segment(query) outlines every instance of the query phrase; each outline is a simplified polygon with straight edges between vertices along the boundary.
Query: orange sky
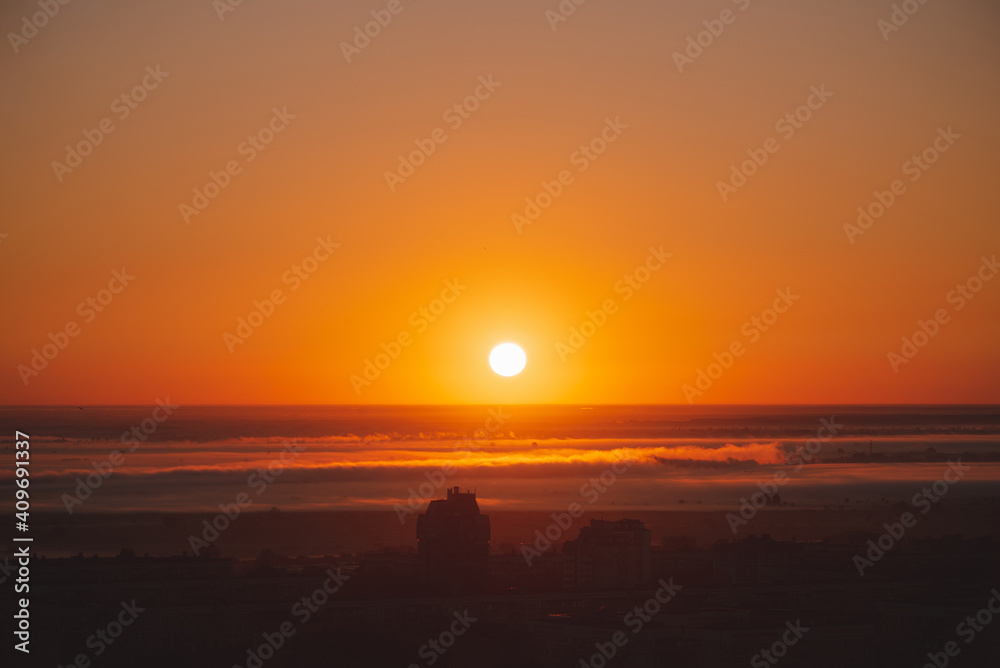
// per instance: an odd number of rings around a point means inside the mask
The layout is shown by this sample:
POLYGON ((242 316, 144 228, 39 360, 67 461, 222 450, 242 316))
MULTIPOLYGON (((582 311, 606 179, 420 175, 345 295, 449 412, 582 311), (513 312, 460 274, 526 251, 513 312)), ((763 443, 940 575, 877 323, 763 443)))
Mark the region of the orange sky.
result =
MULTIPOLYGON (((148 403, 167 394, 178 403, 686 403, 700 373, 737 341, 744 352, 692 401, 696 403, 1000 402, 1000 280, 986 280, 971 301, 948 296, 1000 251, 995 184, 1000 98, 1000 8, 986 1, 927 3, 885 40, 876 23, 892 14, 892 2, 587 2, 553 30, 545 14, 557 0, 402 2, 388 24, 347 62, 341 44, 389 3, 247 0, 220 19, 209 0, 136 4, 116 0, 95 6, 70 2, 31 37, 1 49, 4 215, 0 228, 0 276, 6 320, 0 340, 0 403, 148 403), (509 339, 527 350, 528 368, 513 379, 495 376, 486 364, 490 347, 509 339), (945 322, 912 359, 894 371, 888 356, 940 309, 945 322), (680 72, 675 56, 726 8, 735 19, 680 72), (861 236, 843 229, 897 179, 905 190, 861 236), (557 346, 609 299, 615 301, 605 323, 572 355, 557 346), (282 301, 244 343, 223 338, 277 289, 282 301), (411 341, 368 386, 350 381, 403 331, 411 341), (53 165, 104 120, 113 128, 71 172, 53 165), (770 147, 766 162, 723 201, 718 184, 738 164, 770 147), (195 216, 180 209, 228 165, 227 185, 195 216), (405 154, 430 141, 435 149, 403 182, 386 176, 405 154), (649 260, 652 248, 669 256, 632 295, 618 282, 649 260), (786 290, 799 297, 758 338, 753 323, 786 290), (528 226, 512 221, 544 187, 561 192, 528 226), (909 162, 950 129, 957 136, 925 171, 909 162), (433 322, 421 315, 450 283, 460 286, 433 322), (811 100, 813 108, 798 128, 780 120, 811 100), (33 354, 51 342, 67 344, 43 365, 33 354), (594 139, 607 150, 591 159, 579 150, 594 139), (135 279, 104 292, 121 268, 135 279), (118 98, 145 83, 132 107, 118 98), (91 313, 86 299, 110 298, 110 303, 91 313), (243 143, 264 128, 267 145, 243 143)), ((21 30, 35 3, 5 3, 0 18, 5 33, 21 30)))

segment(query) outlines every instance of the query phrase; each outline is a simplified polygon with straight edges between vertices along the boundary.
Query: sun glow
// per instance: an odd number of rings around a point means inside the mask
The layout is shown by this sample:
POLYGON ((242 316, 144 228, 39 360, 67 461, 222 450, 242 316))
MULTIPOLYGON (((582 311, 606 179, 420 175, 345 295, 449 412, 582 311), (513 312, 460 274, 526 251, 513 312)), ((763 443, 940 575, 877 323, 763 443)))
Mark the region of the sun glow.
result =
POLYGON ((504 376, 513 376, 519 373, 524 369, 526 362, 526 355, 523 349, 516 344, 507 342, 497 345, 491 352, 489 358, 490 367, 498 374, 504 376))

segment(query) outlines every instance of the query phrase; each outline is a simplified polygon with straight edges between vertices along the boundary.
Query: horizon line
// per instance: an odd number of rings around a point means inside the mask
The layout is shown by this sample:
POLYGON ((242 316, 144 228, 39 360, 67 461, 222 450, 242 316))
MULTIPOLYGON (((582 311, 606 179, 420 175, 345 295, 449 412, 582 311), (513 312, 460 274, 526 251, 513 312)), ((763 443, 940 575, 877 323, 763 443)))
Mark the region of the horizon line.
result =
MULTIPOLYGON (((820 403, 705 403, 696 404, 668 403, 524 403, 485 402, 481 403, 396 403, 374 404, 324 403, 203 403, 185 404, 184 407, 331 407, 354 408, 401 408, 405 407, 422 408, 445 407, 491 407, 497 405, 532 407, 580 407, 584 408, 649 407, 691 408, 760 407, 857 407, 862 408, 889 407, 977 407, 1000 408, 1000 403, 840 403, 836 402, 820 403)), ((0 409, 36 408, 125 407, 146 407, 149 403, 82 403, 75 402, 55 404, 0 404, 0 409)))

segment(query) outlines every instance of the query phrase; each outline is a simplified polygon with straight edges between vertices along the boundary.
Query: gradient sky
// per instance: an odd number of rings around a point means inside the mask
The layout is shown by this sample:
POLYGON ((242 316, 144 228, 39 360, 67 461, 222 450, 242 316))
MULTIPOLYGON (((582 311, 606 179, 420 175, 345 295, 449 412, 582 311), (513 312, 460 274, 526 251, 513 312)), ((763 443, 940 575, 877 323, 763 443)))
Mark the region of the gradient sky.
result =
MULTIPOLYGON (((687 403, 683 388, 736 340, 746 349, 695 403, 1000 403, 1000 280, 990 281, 959 310, 947 294, 1000 251, 995 185, 1000 113, 1000 7, 987 1, 928 2, 885 40, 877 21, 890 19, 893 2, 750 1, 670 2, 590 0, 553 30, 545 14, 557 0, 497 2, 411 1, 348 64, 341 46, 387 2, 246 0, 221 19, 210 0, 103 2, 67 4, 25 43, 0 47, 3 215, 0 254, 4 325, 0 340, 0 404, 151 403, 159 396, 181 403, 687 403), (865 233, 850 240, 843 227, 897 178, 907 189, 865 233), (894 371, 887 356, 940 308, 949 319, 911 361, 894 371), (529 366, 517 377, 500 379, 486 366, 490 347, 508 339, 526 348, 529 366), (390 190, 384 175, 438 127, 448 136, 413 174, 390 190), (780 149, 723 202, 717 183, 771 137, 780 149), (619 307, 577 352, 562 360, 556 346, 609 298, 619 307), (511 218, 565 169, 574 179, 532 224, 518 231, 511 218), (286 299, 243 344, 228 346, 223 337, 278 287, 286 299), (232 160, 242 171, 188 223, 178 208, 232 160), (115 127, 72 172, 58 178, 52 165, 106 117, 115 127), (404 330, 413 340, 360 394, 350 380, 404 330), (736 19, 680 72, 674 56, 727 8, 736 19), (25 385, 19 369, 72 320, 80 332, 25 385), (934 143, 941 127, 961 135, 915 183, 903 165, 934 143), (754 342, 743 327, 788 288, 800 299, 754 342), (614 287, 659 247, 672 255, 629 300, 614 287), (340 245, 295 291, 282 276, 315 249, 319 237, 340 245), (573 152, 600 135, 608 117, 628 126, 584 172, 573 152), (774 124, 808 100, 812 86, 834 93, 787 139, 774 124), (275 107, 295 116, 251 162, 239 146, 271 121, 275 107), (89 322, 79 303, 96 296, 122 267, 136 278, 89 322), (158 66, 168 75, 122 120, 112 104, 158 66), (500 85, 454 130, 443 112, 476 92, 481 76, 500 85), (455 280, 466 287, 424 331, 411 317, 455 280)), ((20 31, 37 4, 19 0, 0 9, 3 32, 20 31)))

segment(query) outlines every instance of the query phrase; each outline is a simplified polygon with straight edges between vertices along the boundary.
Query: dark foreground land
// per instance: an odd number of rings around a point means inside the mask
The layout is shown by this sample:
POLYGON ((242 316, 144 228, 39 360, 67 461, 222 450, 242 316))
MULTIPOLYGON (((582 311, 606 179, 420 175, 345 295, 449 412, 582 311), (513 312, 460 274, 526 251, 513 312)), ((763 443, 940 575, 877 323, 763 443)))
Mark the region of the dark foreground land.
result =
MULTIPOLYGON (((471 579, 458 572, 428 578, 418 555, 414 520, 401 524, 393 513, 255 513, 239 517, 205 548, 190 537, 204 537, 203 515, 36 515, 31 578, 31 666, 319 667, 324 666, 553 667, 904 666, 993 667, 1000 654, 1000 504, 986 500, 942 505, 910 527, 898 528, 904 507, 890 505, 821 510, 764 509, 734 536, 720 512, 603 512, 608 525, 625 518, 641 521, 651 537, 648 547, 610 547, 575 555, 563 545, 597 516, 584 515, 529 564, 521 548, 553 521, 548 513, 491 512, 492 542, 484 577, 471 579), (630 570, 625 562, 648 562, 648 572, 630 570)), ((3 599, 9 600, 12 558, 5 560, 3 599)))

